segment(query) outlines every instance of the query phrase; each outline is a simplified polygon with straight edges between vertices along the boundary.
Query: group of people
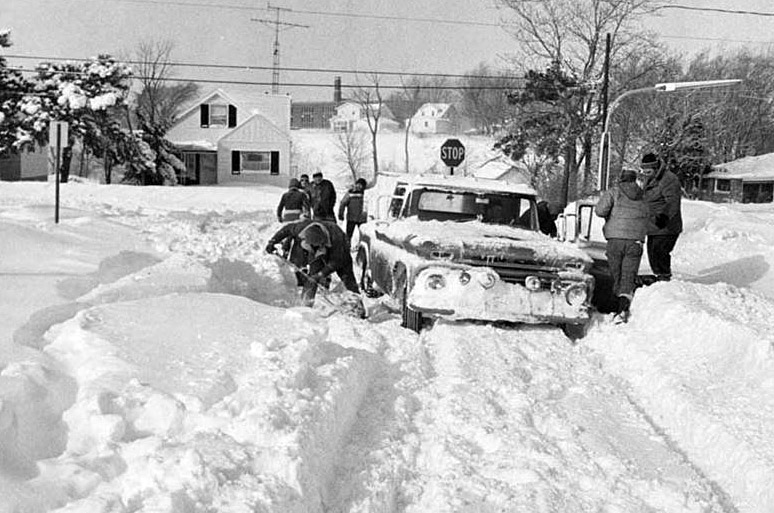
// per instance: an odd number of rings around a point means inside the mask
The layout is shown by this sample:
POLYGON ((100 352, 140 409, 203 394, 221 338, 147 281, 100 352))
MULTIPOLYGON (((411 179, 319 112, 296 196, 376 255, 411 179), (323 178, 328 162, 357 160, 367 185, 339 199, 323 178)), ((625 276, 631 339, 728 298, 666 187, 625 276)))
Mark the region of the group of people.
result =
POLYGON ((332 183, 319 172, 312 174, 313 183, 306 174, 289 180, 288 191, 283 194, 277 209, 277 219, 285 224, 269 240, 265 250, 269 253, 277 253, 277 245, 281 244, 287 260, 295 267, 298 285, 302 287, 302 300, 307 306, 312 306, 319 286, 328 286, 331 276, 335 271, 348 291, 359 293, 359 288, 354 273, 350 249, 351 239, 356 227, 365 222, 364 194, 367 183, 363 178, 357 179, 352 187, 339 202, 338 221, 346 221, 346 233, 339 227, 334 211, 336 200, 336 192, 332 183))
POLYGON ((668 281, 672 278, 671 263, 671 254, 682 231, 681 200, 681 187, 678 177, 667 169, 655 153, 647 153, 641 159, 640 172, 630 169, 623 169, 616 185, 603 192, 595 208, 596 215, 605 219, 603 232, 607 242, 606 252, 613 283, 613 292, 617 297, 618 303, 614 318, 617 323, 628 321, 644 244, 655 279, 659 281, 668 281))

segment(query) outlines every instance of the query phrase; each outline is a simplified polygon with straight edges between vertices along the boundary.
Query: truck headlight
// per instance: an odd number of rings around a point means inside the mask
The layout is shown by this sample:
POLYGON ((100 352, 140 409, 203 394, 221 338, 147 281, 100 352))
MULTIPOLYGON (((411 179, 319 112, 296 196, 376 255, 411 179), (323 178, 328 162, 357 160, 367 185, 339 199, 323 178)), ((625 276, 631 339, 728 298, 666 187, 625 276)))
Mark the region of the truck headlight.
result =
POLYGON ((571 286, 566 290, 565 294, 565 298, 568 304, 575 307, 580 306, 586 302, 588 295, 587 286, 583 284, 576 284, 571 286))
POLYGON ((426 282, 426 288, 433 290, 440 290, 446 286, 446 281, 443 275, 437 274, 432 274, 427 277, 426 282))
POLYGON ((484 289, 488 289, 492 288, 496 284, 497 280, 496 276, 491 273, 487 273, 479 276, 478 280, 481 285, 484 289))
POLYGON ((467 285, 470 281, 471 279, 471 274, 466 271, 462 271, 459 276, 459 281, 463 286, 467 285))
POLYGON ((542 284, 540 279, 536 276, 527 276, 525 280, 525 286, 528 290, 532 291, 536 291, 541 289, 542 284))

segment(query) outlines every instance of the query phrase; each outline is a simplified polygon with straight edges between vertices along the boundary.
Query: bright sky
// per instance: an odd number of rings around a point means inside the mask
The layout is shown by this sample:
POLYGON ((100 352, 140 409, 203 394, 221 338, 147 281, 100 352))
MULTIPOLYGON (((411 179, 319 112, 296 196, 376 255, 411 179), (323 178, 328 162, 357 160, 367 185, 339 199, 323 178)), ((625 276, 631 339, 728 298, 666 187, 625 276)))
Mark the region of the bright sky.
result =
MULTIPOLYGON (((280 66, 317 69, 465 74, 481 62, 498 64, 498 56, 508 53, 514 42, 496 26, 500 15, 493 1, 437 0, 419 2, 408 0, 285 0, 268 4, 242 0, 10 0, 0 2, 0 27, 11 28, 14 47, 6 54, 42 57, 83 58, 102 53, 125 55, 142 41, 168 39, 176 43, 173 59, 177 62, 265 67, 258 71, 180 68, 178 78, 213 78, 264 83, 270 89, 274 27, 256 19, 273 20, 276 14, 265 7, 269 5, 292 9, 281 13, 280 21, 307 27, 285 27, 280 33, 280 66)), ((691 53, 706 47, 719 49, 751 42, 755 47, 773 39, 774 16, 705 12, 668 8, 648 25, 663 36, 665 42, 675 49, 691 53)), ((283 87, 298 99, 328 99, 332 93, 330 89, 335 72, 305 73, 282 71, 282 83, 316 83, 316 88, 283 87)), ((676 0, 673 5, 774 13, 774 6, 766 0, 676 0)), ((41 59, 11 59, 12 63, 32 67, 41 59)), ((355 74, 341 73, 345 84, 356 82, 355 74)))

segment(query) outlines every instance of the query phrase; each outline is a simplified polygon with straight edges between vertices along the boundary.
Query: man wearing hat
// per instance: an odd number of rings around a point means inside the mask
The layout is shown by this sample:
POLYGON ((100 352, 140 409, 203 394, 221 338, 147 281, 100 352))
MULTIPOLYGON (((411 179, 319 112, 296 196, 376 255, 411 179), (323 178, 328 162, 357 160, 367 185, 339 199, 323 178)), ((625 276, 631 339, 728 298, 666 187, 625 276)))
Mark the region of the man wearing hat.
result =
POLYGON ((359 290, 353 269, 353 264, 346 235, 334 221, 313 221, 306 218, 296 222, 286 224, 267 242, 266 253, 276 253, 276 245, 288 239, 293 241, 288 259, 297 268, 297 279, 303 287, 303 299, 306 306, 311 306, 314 302, 318 286, 327 282, 331 274, 336 272, 346 289, 357 294, 359 290))
POLYGON ((641 159, 641 170, 643 197, 650 209, 651 217, 647 233, 647 252, 650 266, 658 281, 669 281, 672 275, 671 264, 671 253, 683 228, 681 212, 681 199, 682 191, 680 182, 677 176, 666 168, 655 153, 647 153, 641 159))
POLYGON ((643 244, 647 232, 650 216, 650 210, 643 198, 643 192, 636 182, 637 174, 633 169, 624 169, 619 178, 618 184, 603 192, 595 207, 596 215, 605 219, 603 233, 607 241, 606 253, 613 282, 613 292, 617 299, 617 307, 614 318, 615 322, 627 322, 629 315, 629 308, 634 295, 635 283, 643 251, 643 244))

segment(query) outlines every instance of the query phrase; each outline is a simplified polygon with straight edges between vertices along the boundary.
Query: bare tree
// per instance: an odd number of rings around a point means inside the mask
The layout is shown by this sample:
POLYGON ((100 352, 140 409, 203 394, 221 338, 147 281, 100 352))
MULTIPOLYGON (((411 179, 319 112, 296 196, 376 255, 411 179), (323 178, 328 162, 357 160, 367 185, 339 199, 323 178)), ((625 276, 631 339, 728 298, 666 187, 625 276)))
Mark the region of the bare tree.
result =
POLYGON ((472 120, 475 124, 477 129, 488 135, 493 134, 497 128, 503 127, 508 120, 513 110, 508 101, 507 92, 517 87, 517 79, 509 74, 502 72, 495 75, 487 65, 482 63, 474 70, 468 73, 460 80, 461 92, 461 105, 462 113, 472 120))
POLYGON ((377 142, 380 123, 385 109, 385 104, 380 86, 380 78, 376 73, 369 76, 370 85, 357 87, 354 91, 354 98, 361 108, 371 135, 371 140, 374 178, 375 180, 379 173, 377 142))
POLYGON ((140 43, 136 49, 134 58, 137 77, 141 85, 137 98, 136 114, 150 125, 155 127, 168 126, 173 122, 181 107, 196 96, 198 92, 198 86, 191 82, 169 85, 169 79, 173 74, 173 66, 170 60, 174 45, 170 40, 156 40, 140 43))
POLYGON ((367 144, 366 137, 363 131, 356 129, 338 132, 334 143, 339 153, 339 160, 345 164, 351 173, 353 182, 363 175, 362 170, 363 165, 367 157, 367 144))
POLYGON ((545 0, 538 2, 523 0, 498 0, 505 9, 504 27, 520 45, 517 60, 524 68, 541 69, 548 65, 557 65, 580 85, 579 92, 562 104, 566 123, 562 154, 564 162, 563 193, 565 202, 571 198, 571 185, 576 185, 581 166, 585 163, 584 179, 589 179, 591 172, 590 162, 595 131, 601 120, 601 104, 599 96, 592 93, 600 89, 604 62, 605 34, 611 34, 613 53, 611 61, 630 44, 647 40, 639 28, 638 21, 641 16, 654 13, 659 5, 653 0, 545 0))

